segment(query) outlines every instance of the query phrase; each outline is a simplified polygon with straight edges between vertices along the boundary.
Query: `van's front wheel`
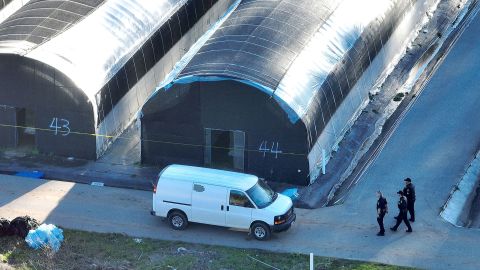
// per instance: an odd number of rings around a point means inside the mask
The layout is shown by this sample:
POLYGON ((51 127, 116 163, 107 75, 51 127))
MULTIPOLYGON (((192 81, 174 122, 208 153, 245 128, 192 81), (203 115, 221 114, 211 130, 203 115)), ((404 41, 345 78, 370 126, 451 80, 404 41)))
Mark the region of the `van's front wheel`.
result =
POLYGON ((269 239, 271 234, 269 226, 266 225, 266 224, 259 222, 255 222, 251 227, 251 234, 258 240, 262 241, 267 240, 269 239))
POLYGON ((178 211, 174 211, 168 215, 168 220, 171 227, 176 230, 183 230, 187 227, 188 223, 187 217, 182 213, 178 211))

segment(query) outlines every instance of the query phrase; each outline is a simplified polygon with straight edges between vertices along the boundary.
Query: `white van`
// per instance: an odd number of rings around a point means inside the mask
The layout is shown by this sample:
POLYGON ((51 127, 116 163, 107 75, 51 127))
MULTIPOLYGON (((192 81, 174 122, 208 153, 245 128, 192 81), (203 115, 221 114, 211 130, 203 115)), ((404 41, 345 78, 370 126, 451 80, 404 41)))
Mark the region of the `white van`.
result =
POLYGON ((240 173, 213 169, 179 165, 169 165, 159 174, 158 183, 154 186, 152 215, 167 218, 170 225, 173 229, 184 230, 189 222, 194 222, 249 230, 257 240, 267 240, 273 232, 287 231, 296 218, 292 202, 289 197, 272 191, 270 187, 256 176, 240 173))

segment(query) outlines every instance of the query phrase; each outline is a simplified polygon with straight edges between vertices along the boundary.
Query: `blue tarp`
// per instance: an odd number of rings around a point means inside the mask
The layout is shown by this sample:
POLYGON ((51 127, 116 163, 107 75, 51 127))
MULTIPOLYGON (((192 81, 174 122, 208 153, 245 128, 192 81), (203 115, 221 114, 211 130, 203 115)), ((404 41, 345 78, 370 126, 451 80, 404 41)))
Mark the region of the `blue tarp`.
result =
POLYGON ((44 173, 40 171, 22 171, 15 174, 17 176, 32 178, 35 178, 40 179, 44 177, 44 173))
POLYGON ((291 189, 287 189, 281 192, 281 194, 285 195, 291 198, 292 200, 293 201, 297 199, 299 195, 298 193, 298 189, 296 188, 289 188, 291 189))
POLYGON ((56 252, 60 249, 61 243, 64 239, 63 230, 51 224, 42 224, 35 230, 30 230, 25 240, 30 247, 34 249, 38 249, 40 248, 47 247, 56 252))

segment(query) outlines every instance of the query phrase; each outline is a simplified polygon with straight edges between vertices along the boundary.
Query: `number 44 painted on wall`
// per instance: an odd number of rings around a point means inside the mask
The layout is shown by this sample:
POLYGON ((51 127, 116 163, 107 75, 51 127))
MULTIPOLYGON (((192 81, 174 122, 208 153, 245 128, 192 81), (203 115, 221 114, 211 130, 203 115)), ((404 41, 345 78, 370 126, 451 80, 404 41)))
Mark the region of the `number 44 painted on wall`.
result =
POLYGON ((268 141, 262 141, 260 145, 258 150, 263 153, 264 158, 267 152, 274 154, 275 154, 275 158, 278 158, 278 154, 282 153, 283 152, 279 150, 279 145, 278 141, 276 142, 271 142, 271 144, 268 143, 268 141), (270 145, 270 149, 269 147, 270 145))

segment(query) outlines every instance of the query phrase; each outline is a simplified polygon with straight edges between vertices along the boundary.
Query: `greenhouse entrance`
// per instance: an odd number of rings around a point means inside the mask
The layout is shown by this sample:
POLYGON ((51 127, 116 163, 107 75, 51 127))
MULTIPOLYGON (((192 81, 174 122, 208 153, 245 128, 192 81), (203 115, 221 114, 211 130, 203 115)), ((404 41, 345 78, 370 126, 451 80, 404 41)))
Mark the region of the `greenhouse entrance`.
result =
POLYGON ((17 135, 15 126, 16 124, 16 108, 5 105, 1 105, 0 108, 0 147, 7 148, 16 147, 17 143, 17 135))
POLYGON ((13 148, 21 146, 26 147, 35 147, 35 141, 34 116, 33 111, 22 108, 17 108, 4 105, 0 107, 0 147, 13 148))
POLYGON ((34 113, 32 110, 28 110, 24 108, 18 108, 16 111, 17 133, 18 142, 17 140, 17 146, 30 147, 35 147, 35 135, 36 133, 34 119, 34 113))
POLYGON ((244 171, 245 147, 245 133, 241 131, 224 130, 205 128, 205 165, 214 168, 240 171, 244 171))

